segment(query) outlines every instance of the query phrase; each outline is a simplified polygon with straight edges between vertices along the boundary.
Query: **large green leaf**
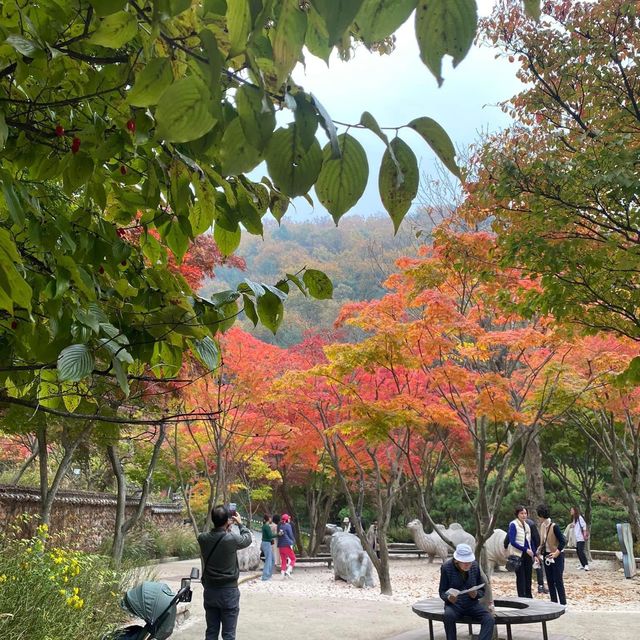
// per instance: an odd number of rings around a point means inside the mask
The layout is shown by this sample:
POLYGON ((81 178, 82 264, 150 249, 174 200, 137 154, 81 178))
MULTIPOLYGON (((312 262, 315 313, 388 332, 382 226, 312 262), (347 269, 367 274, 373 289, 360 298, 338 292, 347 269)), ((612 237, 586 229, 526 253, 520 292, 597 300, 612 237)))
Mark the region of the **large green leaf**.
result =
POLYGON ((129 42, 136 36, 138 27, 137 19, 132 13, 124 11, 119 11, 103 18, 95 31, 88 40, 90 43, 113 49, 117 49, 129 42))
POLYGON ((31 287, 18 270, 17 265, 21 265, 22 261, 12 237, 5 228, 0 227, 0 308, 13 314, 15 306, 31 311, 32 297, 33 293, 31 287))
POLYGON ((390 150, 385 151, 382 160, 379 175, 379 190, 382 202, 393 222, 396 233, 402 221, 417 194, 419 182, 419 174, 417 160, 411 148, 400 138, 395 138, 390 145, 392 151, 396 161, 392 158, 390 150), (397 171, 399 164, 401 172, 397 171))
POLYGON ((284 313, 284 308, 281 298, 270 291, 266 291, 257 301, 257 313, 261 323, 275 334, 282 321, 284 313))
POLYGON ((266 153, 267 168, 275 184, 282 192, 291 197, 298 196, 306 194, 316 181, 322 166, 322 151, 316 139, 307 150, 299 137, 292 128, 279 128, 274 134, 268 146, 266 153))
POLYGON ((439 158, 452 173, 461 179, 460 170, 455 160, 455 149, 446 131, 434 120, 428 117, 421 117, 411 121, 408 125, 422 136, 439 158))
POLYGON ((209 336, 205 336, 202 340, 193 340, 192 343, 194 350, 200 360, 209 370, 213 371, 219 366, 220 358, 220 351, 218 346, 214 340, 209 336))
POLYGON ((236 227, 235 230, 229 230, 217 223, 214 225, 214 239, 221 253, 225 256, 229 256, 236 250, 240 243, 241 237, 241 232, 239 227, 236 227))
POLYGON ((405 22, 416 7, 418 0, 364 0, 355 18, 361 37, 365 43, 370 44, 381 41, 393 33, 405 22))
POLYGON ((230 46, 229 57, 233 57, 246 49, 248 39, 252 26, 252 21, 250 4, 249 0, 232 0, 227 2, 226 23, 229 36, 230 46))
POLYGON ((127 95, 127 99, 130 104, 134 106, 143 107, 151 106, 157 104, 164 91, 170 86, 173 80, 173 74, 170 59, 162 57, 152 59, 136 77, 134 85, 127 95))
POLYGON ((209 131, 216 122, 208 108, 210 96, 207 86, 198 78, 194 76, 189 76, 173 83, 161 96, 155 114, 157 125, 157 137, 172 142, 187 142, 199 138, 209 131))
POLYGON ((416 10, 415 27, 421 58, 436 78, 440 86, 444 82, 441 74, 442 60, 445 55, 452 55, 454 68, 465 57, 473 42, 477 27, 477 9, 475 0, 421 0, 416 10))
POLYGON ((341 156, 334 160, 331 143, 326 145, 323 152, 324 157, 322 169, 315 185, 315 190, 321 202, 330 213, 337 224, 342 215, 357 203, 365 190, 369 173, 369 169, 365 150, 359 142, 352 136, 348 134, 341 134, 338 138, 341 156))
POLYGON ((333 294, 333 285, 331 281, 325 273, 319 270, 313 269, 306 269, 303 276, 303 281, 309 293, 313 298, 320 299, 331 299, 333 294))
POLYGON ((79 381, 91 374, 95 365, 93 354, 86 344, 73 344, 61 351, 58 357, 57 363, 58 377, 60 381, 79 381))
POLYGON ((307 15, 300 7, 299 0, 282 0, 280 12, 278 16, 272 38, 273 56, 278 85, 285 81, 299 59, 304 44, 307 25, 307 15))
POLYGON ((329 37, 329 45, 333 46, 341 41, 348 28, 353 22, 364 0, 312 0, 312 3, 324 20, 326 25, 329 37))
POLYGON ((89 0, 89 3, 93 6, 95 11, 98 16, 106 16, 122 10, 125 6, 128 0, 89 0))
POLYGON ((223 175, 236 175, 248 172, 255 168, 262 161, 262 155, 260 151, 250 144, 245 135, 239 118, 235 118, 227 126, 223 135, 221 143, 220 154, 221 167, 223 175))
POLYGON ((247 141, 258 150, 264 149, 272 135, 276 125, 275 113, 271 102, 262 90, 244 84, 236 93, 236 104, 239 117, 239 121, 247 141))

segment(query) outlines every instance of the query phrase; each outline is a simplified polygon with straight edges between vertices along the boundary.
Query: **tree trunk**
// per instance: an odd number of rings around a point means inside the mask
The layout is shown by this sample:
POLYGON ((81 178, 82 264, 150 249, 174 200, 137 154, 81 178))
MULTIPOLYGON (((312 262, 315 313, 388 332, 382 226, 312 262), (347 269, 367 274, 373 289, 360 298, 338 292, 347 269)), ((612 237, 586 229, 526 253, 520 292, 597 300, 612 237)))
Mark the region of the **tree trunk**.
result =
POLYGON ((11 480, 11 484, 17 485, 28 468, 34 461, 38 457, 39 453, 39 447, 37 439, 32 445, 32 453, 22 465, 16 474, 11 480))
POLYGON ((524 466, 525 470, 527 498, 527 505, 529 509, 535 509, 537 505, 546 503, 546 498, 543 474, 542 457, 538 431, 529 438, 527 445, 524 439, 525 447, 524 466))

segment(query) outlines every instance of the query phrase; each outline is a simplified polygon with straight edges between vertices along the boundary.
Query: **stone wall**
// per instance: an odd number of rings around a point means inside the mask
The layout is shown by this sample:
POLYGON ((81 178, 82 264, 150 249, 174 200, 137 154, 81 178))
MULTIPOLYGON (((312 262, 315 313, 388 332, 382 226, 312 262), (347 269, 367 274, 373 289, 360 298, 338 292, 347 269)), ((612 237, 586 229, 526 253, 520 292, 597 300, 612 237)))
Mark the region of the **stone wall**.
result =
MULTIPOLYGON (((103 539, 112 536, 115 523, 117 497, 112 494, 77 491, 59 491, 54 501, 50 522, 50 533, 60 535, 62 545, 88 551, 96 551, 103 539)), ((4 530, 9 526, 17 522, 22 514, 38 515, 40 506, 40 495, 38 489, 7 485, 0 485, 0 530, 4 530)), ((145 507, 143 520, 162 530, 181 523, 183 506, 181 502, 148 504, 145 507)), ((137 507, 137 500, 132 498, 127 500, 126 516, 132 515, 137 507)), ((30 535, 35 527, 26 525, 24 533, 30 535)))

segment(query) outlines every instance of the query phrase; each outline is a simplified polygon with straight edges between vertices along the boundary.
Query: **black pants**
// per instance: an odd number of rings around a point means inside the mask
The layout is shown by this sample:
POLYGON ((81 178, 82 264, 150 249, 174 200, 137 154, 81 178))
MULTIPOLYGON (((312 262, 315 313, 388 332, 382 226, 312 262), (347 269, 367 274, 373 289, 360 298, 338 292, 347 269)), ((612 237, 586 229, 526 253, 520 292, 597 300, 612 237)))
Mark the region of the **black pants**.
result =
POLYGON ((539 567, 539 568, 534 571, 536 571, 536 575, 538 587, 544 587, 544 571, 542 567, 539 567))
POLYGON ((222 640, 235 640, 236 636, 236 628, 239 615, 239 605, 240 593, 237 587, 213 589, 215 588, 204 588, 204 606, 207 626, 205 636, 205 640, 218 640, 221 627, 222 629, 222 640))
POLYGON ((521 563, 520 567, 516 572, 516 579, 517 593, 518 597, 532 598, 531 582, 532 578, 532 569, 533 561, 527 552, 521 556, 521 563))
POLYGON ((585 552, 586 542, 584 541, 577 541, 577 554, 582 567, 588 565, 588 559, 585 552))
POLYGON ((553 563, 547 565, 546 560, 549 556, 545 555, 545 570, 551 601, 562 604, 566 604, 566 595, 563 581, 564 563, 564 555, 561 553, 555 560, 553 563))
POLYGON ((488 610, 483 605, 476 601, 471 604, 467 604, 463 607, 445 602, 444 613, 444 624, 446 636, 446 640, 457 640, 456 622, 464 616, 468 616, 473 618, 475 623, 481 624, 481 630, 478 640, 491 640, 495 624, 495 620, 488 610))

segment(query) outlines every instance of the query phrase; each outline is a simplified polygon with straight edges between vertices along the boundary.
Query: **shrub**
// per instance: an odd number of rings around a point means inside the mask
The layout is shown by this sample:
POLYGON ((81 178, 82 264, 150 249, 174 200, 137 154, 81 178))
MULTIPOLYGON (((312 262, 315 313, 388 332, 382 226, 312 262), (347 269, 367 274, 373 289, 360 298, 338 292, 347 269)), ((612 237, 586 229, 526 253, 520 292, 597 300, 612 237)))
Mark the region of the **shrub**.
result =
POLYGON ((156 550, 157 557, 177 556, 181 559, 188 559, 197 557, 199 554, 199 547, 192 528, 189 526, 177 525, 162 531, 157 532, 155 540, 156 550))
POLYGON ((54 539, 49 536, 47 525, 40 525, 33 537, 26 539, 16 538, 14 532, 0 535, 0 617, 0 636, 5 640, 83 640, 102 637, 104 633, 118 626, 125 617, 119 605, 124 582, 123 575, 110 569, 106 558, 56 547, 54 539))

